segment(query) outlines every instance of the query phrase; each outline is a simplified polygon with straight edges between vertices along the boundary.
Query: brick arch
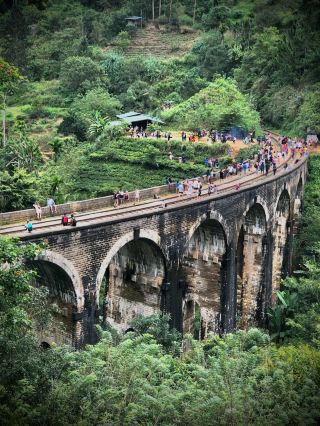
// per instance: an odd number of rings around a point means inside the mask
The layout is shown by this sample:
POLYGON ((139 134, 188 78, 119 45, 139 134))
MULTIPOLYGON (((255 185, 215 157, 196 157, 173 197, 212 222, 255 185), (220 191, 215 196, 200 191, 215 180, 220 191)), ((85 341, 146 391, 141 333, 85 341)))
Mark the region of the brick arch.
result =
POLYGON ((277 197, 275 204, 274 217, 277 217, 277 211, 279 211, 279 205, 281 198, 285 195, 283 194, 287 194, 288 202, 289 200, 288 217, 292 216, 291 215, 291 210, 292 200, 291 195, 289 189, 285 187, 282 190, 277 197))
MULTIPOLYGON (((102 263, 99 269, 96 280, 96 303, 98 303, 100 289, 103 278, 110 263, 113 258, 119 251, 123 247, 128 243, 135 240, 134 231, 132 230, 121 237, 115 242, 107 254, 102 263)), ((164 263, 166 267, 166 257, 163 250, 161 246, 161 238, 157 232, 153 230, 149 229, 140 229, 139 235, 139 239, 143 239, 151 241, 156 245, 162 255, 164 263)))
POLYGON ((58 266, 68 275, 72 282, 73 288, 75 292, 77 303, 77 309, 80 313, 84 306, 84 291, 82 282, 77 270, 72 263, 59 253, 49 250, 45 250, 37 256, 35 260, 44 261, 54 264, 58 266))
POLYGON ((228 245, 229 244, 231 239, 230 232, 230 227, 227 222, 221 214, 215 210, 209 210, 208 212, 200 216, 196 221, 191 227, 188 234, 188 239, 186 243, 186 247, 188 245, 194 234, 199 227, 200 226, 207 220, 214 220, 218 222, 221 226, 224 232, 226 240, 226 244, 228 245))
POLYGON ((299 179, 296 187, 295 194, 295 198, 298 198, 298 195, 300 196, 299 198, 301 198, 303 193, 304 185, 304 178, 302 172, 299 177, 299 179))
POLYGON ((245 225, 246 217, 248 213, 253 206, 257 204, 261 206, 264 211, 266 222, 266 224, 267 230, 270 226, 270 221, 271 219, 269 210, 267 204, 264 199, 260 196, 258 195, 247 204, 242 216, 238 224, 238 229, 237 240, 239 236, 241 231, 241 227, 245 225))
POLYGON ((290 269, 289 262, 291 250, 290 235, 291 231, 290 229, 291 225, 290 225, 292 217, 292 200, 289 192, 286 187, 284 187, 277 198, 275 205, 274 215, 275 219, 274 227, 272 232, 273 234, 273 244, 272 267, 272 299, 275 303, 275 296, 276 292, 280 287, 281 278, 287 276, 290 269))
POLYGON ((226 221, 219 212, 212 210, 199 217, 191 227, 183 254, 180 272, 186 283, 186 291, 183 297, 183 302, 182 306, 183 312, 183 322, 182 327, 183 333, 194 332, 196 318, 200 314, 199 337, 203 338, 207 336, 210 331, 219 332, 221 325, 221 321, 224 293, 223 289, 226 285, 228 264, 227 257, 227 247, 230 240, 229 228, 226 221))
POLYGON ((237 304, 237 320, 241 328, 246 328, 261 322, 266 311, 264 308, 266 302, 265 289, 265 272, 267 269, 267 257, 268 251, 266 242, 268 230, 270 229, 270 213, 261 197, 256 196, 248 205, 239 224, 239 229, 236 242, 237 252, 236 266, 237 304))

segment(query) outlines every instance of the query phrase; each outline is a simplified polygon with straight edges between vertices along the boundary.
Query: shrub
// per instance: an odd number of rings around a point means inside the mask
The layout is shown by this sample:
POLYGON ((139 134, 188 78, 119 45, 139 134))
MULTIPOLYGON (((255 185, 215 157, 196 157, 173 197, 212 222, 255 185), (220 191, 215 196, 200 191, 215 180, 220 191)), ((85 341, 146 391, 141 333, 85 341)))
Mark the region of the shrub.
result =
POLYGON ((193 19, 188 15, 184 14, 184 15, 179 16, 179 21, 180 25, 191 26, 193 25, 193 19))

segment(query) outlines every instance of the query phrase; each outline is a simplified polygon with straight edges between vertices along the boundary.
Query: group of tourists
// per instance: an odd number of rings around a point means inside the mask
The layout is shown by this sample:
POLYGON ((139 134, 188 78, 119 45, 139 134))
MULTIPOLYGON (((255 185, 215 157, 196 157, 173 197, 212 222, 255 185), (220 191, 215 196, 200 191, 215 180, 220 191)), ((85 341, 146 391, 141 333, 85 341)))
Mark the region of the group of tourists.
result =
POLYGON ((146 129, 142 127, 136 126, 132 126, 128 129, 128 133, 131 138, 149 138, 149 137, 158 139, 163 138, 169 141, 173 138, 171 132, 160 132, 160 130, 153 131, 151 132, 146 129))
MULTIPOLYGON (((114 207, 117 207, 121 205, 126 204, 130 201, 130 196, 128 191, 127 190, 119 189, 118 191, 114 192, 113 196, 114 204, 113 202, 114 207)), ((140 193, 139 189, 136 189, 134 192, 134 205, 140 202, 140 193)))
MULTIPOLYGON (((77 224, 77 220, 74 214, 71 214, 69 218, 65 212, 61 218, 61 225, 66 226, 76 226, 77 224)), ((33 225, 31 220, 27 220, 26 224, 24 226, 25 230, 30 233, 33 229, 33 225)))
MULTIPOLYGON (((33 205, 33 206, 35 210, 36 218, 37 220, 41 220, 42 218, 42 208, 40 205, 39 201, 35 201, 35 202, 33 205)), ((57 213, 55 201, 51 198, 48 198, 47 201, 47 206, 49 209, 49 210, 52 215, 57 213)))
POLYGON ((231 135, 224 132, 219 132, 213 129, 211 129, 208 131, 204 129, 200 130, 196 130, 192 131, 188 134, 184 130, 181 134, 181 139, 184 143, 188 138, 188 141, 193 143, 197 142, 201 142, 212 143, 219 142, 224 143, 228 141, 236 142, 236 137, 231 135))
MULTIPOLYGON (((71 214, 69 218, 66 213, 64 213, 61 219, 61 224, 64 226, 70 225, 71 226, 75 226, 77 225, 77 221, 74 215, 75 214, 71 214)), ((42 220, 42 208, 38 200, 34 202, 33 206, 35 210, 36 219, 38 220, 42 220)), ((52 198, 48 198, 47 201, 47 206, 49 210, 51 215, 57 214, 57 210, 55 202, 52 198)), ((26 224, 24 226, 25 230, 31 233, 33 229, 33 225, 31 220, 27 220, 26 224)))
MULTIPOLYGON (((183 131, 181 133, 181 138, 182 142, 186 142, 187 140, 192 143, 199 142, 213 143, 218 142, 224 143, 228 141, 236 142, 236 137, 226 132, 219 132, 213 129, 207 130, 203 129, 201 130, 194 130, 189 132, 183 131)), ((128 133, 132 138, 155 138, 159 139, 161 138, 165 139, 169 141, 173 138, 172 133, 167 131, 162 132, 158 130, 150 132, 142 127, 135 126, 134 128, 133 126, 129 128, 128 133)), ((244 142, 245 144, 249 144, 250 142, 254 142, 255 132, 251 132, 245 137, 244 142)), ((263 136, 261 139, 260 136, 258 142, 263 141, 263 136)))
MULTIPOLYGON (((204 163, 207 168, 206 174, 201 181, 200 178, 173 181, 170 176, 165 178, 165 183, 180 196, 202 196, 203 186, 202 181, 208 184, 207 192, 209 195, 218 193, 218 188, 214 181, 225 179, 230 176, 234 176, 254 171, 257 174, 268 176, 270 171, 275 175, 278 167, 285 158, 289 156, 297 162, 304 156, 308 154, 308 149, 310 142, 304 139, 289 138, 285 136, 279 136, 278 141, 278 146, 273 145, 271 137, 268 133, 258 140, 260 147, 258 152, 253 159, 241 159, 230 164, 224 168, 220 168, 220 164, 218 158, 205 158, 204 163)), ((120 189, 113 194, 113 205, 116 207, 130 202, 130 193, 126 190, 120 189)), ((68 217, 65 212, 61 219, 61 225, 66 226, 76 226, 77 221, 73 213, 68 217)), ((225 135, 215 132, 211 133, 203 130, 197 134, 194 132, 189 136, 201 138, 214 135, 215 141, 217 137, 224 139, 225 135)), ((37 221, 42 219, 42 208, 39 202, 35 201, 33 205, 37 221)), ((47 198, 47 207, 52 215, 56 214, 57 210, 55 202, 52 198, 47 198)), ((131 200, 135 205, 140 202, 140 190, 136 189, 131 200)), ((31 232, 33 228, 32 222, 28 220, 25 225, 25 230, 31 232)), ((173 153, 169 151, 168 156, 169 160, 174 160, 173 153)), ((186 157, 178 157, 179 162, 186 162, 186 157)), ((182 132, 182 139, 186 140, 187 136, 186 132, 182 132)), ((250 133, 247 144, 249 143, 254 135, 250 133)), ((237 191, 240 187, 240 182, 234 187, 237 191)), ((283 169, 290 167, 286 162, 283 169)), ((135 128, 134 132, 143 130, 135 128)), ((159 131, 157 137, 161 136, 159 131)), ((160 198, 158 195, 153 198, 160 198)))
MULTIPOLYGON (((187 179, 183 181, 181 181, 177 180, 175 184, 176 193, 180 196, 188 196, 190 197, 195 195, 198 197, 202 195, 203 185, 200 178, 196 178, 194 179, 187 179)), ((208 189, 208 195, 213 194, 218 192, 218 188, 217 185, 212 182, 209 182, 208 189)))

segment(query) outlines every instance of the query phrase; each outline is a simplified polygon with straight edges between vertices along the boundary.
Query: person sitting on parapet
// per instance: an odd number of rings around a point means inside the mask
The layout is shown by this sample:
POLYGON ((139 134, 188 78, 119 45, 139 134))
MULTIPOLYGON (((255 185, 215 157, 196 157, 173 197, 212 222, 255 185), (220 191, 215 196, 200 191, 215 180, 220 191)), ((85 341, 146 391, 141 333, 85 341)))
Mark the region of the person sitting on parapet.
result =
POLYGON ((54 198, 48 198, 47 201, 47 207, 49 207, 51 215, 52 214, 58 213, 57 212, 55 202, 53 199, 54 198))
POLYGON ((36 214, 36 218, 39 220, 41 220, 42 216, 42 209, 38 201, 34 201, 36 202, 33 205, 33 206, 35 209, 36 214))
POLYGON ((63 226, 67 226, 69 221, 68 220, 68 215, 67 217, 66 213, 64 213, 61 219, 61 223, 63 226))

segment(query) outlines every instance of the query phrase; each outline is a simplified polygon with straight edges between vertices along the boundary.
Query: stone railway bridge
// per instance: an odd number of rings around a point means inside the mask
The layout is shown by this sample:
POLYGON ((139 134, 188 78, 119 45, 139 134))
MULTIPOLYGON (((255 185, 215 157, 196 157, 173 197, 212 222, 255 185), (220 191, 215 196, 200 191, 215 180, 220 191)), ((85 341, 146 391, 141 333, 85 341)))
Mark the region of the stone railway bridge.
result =
POLYGON ((35 262, 40 272, 41 280, 50 288, 50 299, 59 305, 60 311, 57 320, 64 323, 63 332, 58 328, 42 335, 43 342, 70 343, 78 347, 95 342, 95 324, 105 320, 124 332, 129 326, 129 321, 139 314, 148 315, 165 310, 171 314, 172 325, 183 332, 196 332, 204 338, 209 332, 223 333, 266 321, 266 311, 274 299, 282 277, 290 273, 294 238, 299 220, 307 167, 306 158, 277 175, 253 182, 249 187, 223 194, 182 201, 163 209, 138 211, 134 214, 108 217, 104 220, 94 221, 77 228, 63 228, 59 226, 36 233, 21 236, 22 241, 47 242, 47 248, 35 262))

